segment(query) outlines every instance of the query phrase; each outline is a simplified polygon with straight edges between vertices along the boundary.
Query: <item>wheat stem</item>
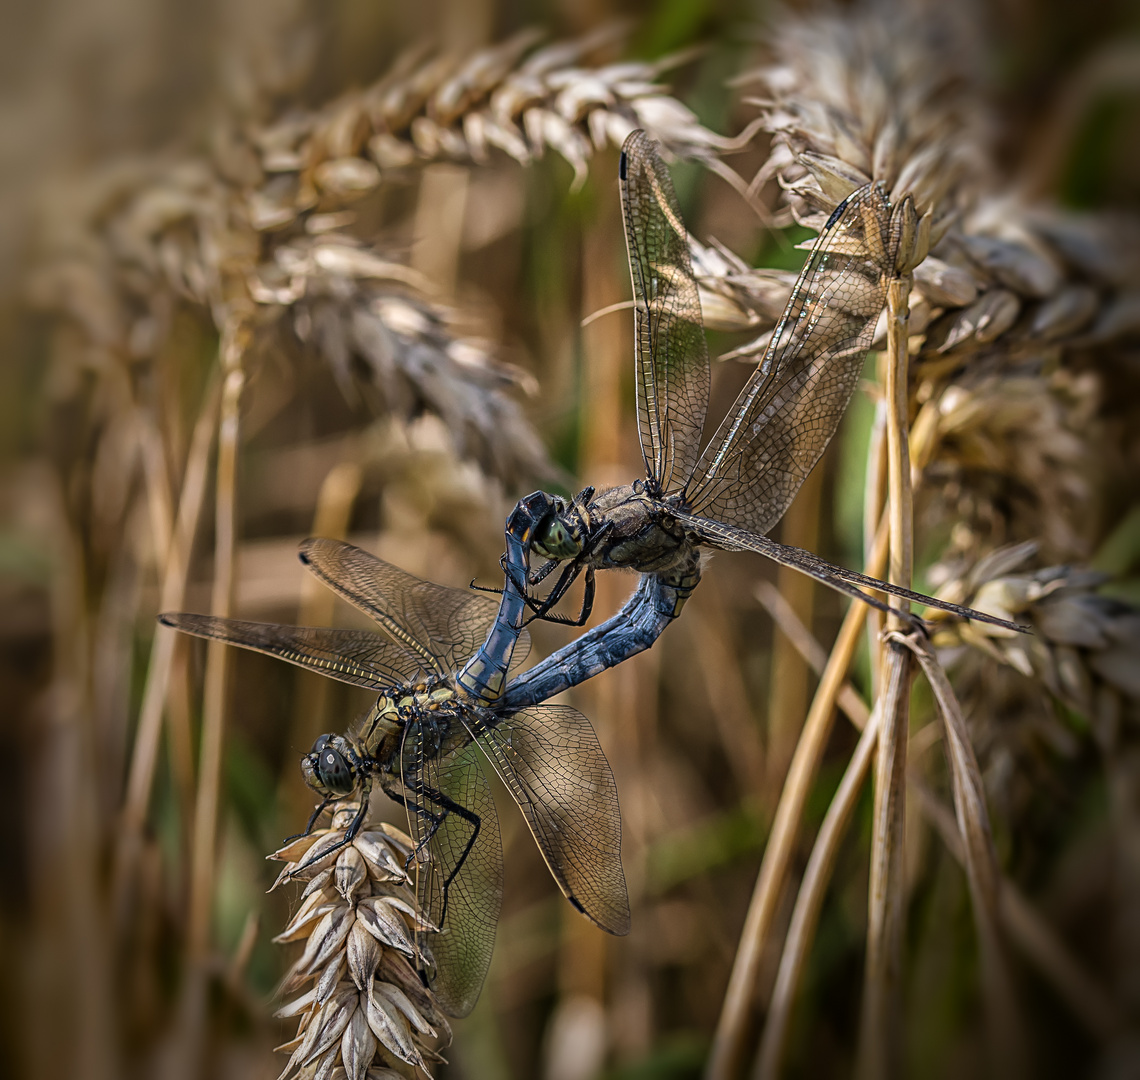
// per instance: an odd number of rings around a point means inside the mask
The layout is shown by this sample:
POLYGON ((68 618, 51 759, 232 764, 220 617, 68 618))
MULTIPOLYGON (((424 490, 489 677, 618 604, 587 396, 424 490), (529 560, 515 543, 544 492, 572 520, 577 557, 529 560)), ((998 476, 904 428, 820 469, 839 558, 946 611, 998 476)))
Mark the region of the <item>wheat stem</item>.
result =
POLYGON ((872 759, 878 737, 880 712, 871 714, 823 821, 804 874, 787 934, 752 1080, 776 1080, 786 1044, 790 1018, 800 978, 817 925, 819 915, 843 837, 856 805, 872 759))
MULTIPOLYGON (((207 654, 203 701, 203 717, 194 826, 188 935, 189 956, 201 961, 208 946, 210 916, 214 876, 214 857, 224 725, 226 678, 231 650, 223 643, 211 642, 207 654)), ((245 374, 236 366, 227 372, 223 389, 216 474, 215 563, 211 610, 214 615, 228 617, 232 607, 236 537, 236 473, 240 422, 239 409, 245 374)))
MULTIPOLYGON (((1013 882, 998 873, 999 916, 1004 930, 1034 966, 1045 977, 1089 1032, 1103 1041, 1123 1026, 1122 1012, 1108 991, 1082 966, 1013 882)), ((755 594, 816 673, 822 672, 826 662, 826 652, 771 583, 762 582, 755 594)), ((945 846, 959 863, 966 862, 963 839, 954 813, 945 807, 912 772, 908 770, 908 790, 915 795, 924 817, 938 832, 945 846)), ((842 690, 837 703, 858 730, 865 730, 871 712, 848 682, 842 690)), ((778 999, 783 992, 794 998, 802 968, 802 962, 795 969, 796 980, 781 991, 779 976, 763 1038, 781 1039, 780 1051, 786 1041, 785 1033, 770 1034, 769 1029, 790 1019, 790 1013, 777 1021, 778 999)), ((827 878, 810 878, 811 860, 796 902, 796 912, 805 901, 805 891, 826 888, 827 878)), ((911 756, 916 750, 916 739, 911 739, 911 756)), ((823 841, 824 832, 822 828, 817 844, 823 841)), ((792 927, 798 917, 793 911, 792 927)), ((791 928, 788 939, 793 941, 791 928)))
MULTIPOLYGON (((118 926, 123 926, 129 915, 130 900, 157 761, 162 718, 178 634, 160 625, 154 633, 127 784, 127 789, 115 857, 113 877, 114 912, 118 926)), ((190 444, 179 503, 177 523, 165 561, 160 603, 160 610, 176 610, 183 606, 192 548, 204 502, 210 450, 217 426, 220 381, 215 375, 206 391, 190 444)))
POLYGON ((52 723, 42 737, 52 740, 52 777, 59 790, 52 793, 51 812, 60 837, 59 848, 39 869, 40 876, 52 869, 51 879, 40 879, 36 899, 51 938, 66 934, 57 948, 47 950, 48 963, 65 964, 67 994, 51 1004, 53 1014, 73 1017, 62 1058, 69 1073, 107 1080, 119 1075, 118 1047, 113 1036, 118 1004, 111 991, 114 985, 113 955, 101 930, 103 917, 100 889, 97 749, 91 703, 91 653, 92 621, 85 601, 87 584, 81 534, 69 522, 63 490, 55 487, 49 494, 56 510, 52 552, 55 571, 50 594, 53 660, 52 723))
POLYGON ((1026 1045, 1012 978, 998 926, 1001 887, 981 775, 959 703, 941 665, 925 640, 913 635, 903 638, 898 639, 914 653, 931 687, 945 728, 945 743, 951 771, 956 816, 963 841, 964 857, 980 947, 982 970, 982 988, 986 1006, 992 1067, 996 1076, 1016 1078, 1027 1074, 1026 1045))
MULTIPOLYGON (((222 642, 209 643, 204 681, 202 730, 199 756, 198 785, 191 850, 189 907, 187 931, 187 968, 182 990, 179 1041, 181 1049, 174 1067, 179 1076, 197 1076, 203 1052, 203 1031, 206 1021, 207 978, 216 867, 216 842, 224 737, 225 703, 230 648, 222 642)), ((237 315, 225 322, 220 349, 223 380, 216 469, 215 564, 211 606, 212 614, 225 617, 231 612, 235 571, 237 520, 236 490, 240 421, 240 401, 245 379, 241 361, 249 330, 237 315)))
MULTIPOLYGON (((705 1074, 706 1080, 731 1080, 742 1072, 753 999, 763 953, 789 867, 803 811, 831 730, 835 705, 862 632, 864 614, 857 603, 848 610, 822 676, 788 770, 739 943, 705 1074)), ((866 572, 872 575, 879 573, 886 556, 887 529, 881 527, 868 557, 866 572)))
MULTIPOLYGON (((888 408, 886 400, 881 397, 875 402, 875 414, 870 434, 865 472, 863 519, 864 551, 869 550, 873 542, 875 532, 883 516, 885 506, 887 479, 887 458, 886 433, 888 408)), ((879 610, 868 606, 866 616, 868 654, 871 658, 870 669, 871 678, 870 689, 872 699, 876 699, 880 691, 880 679, 879 662, 881 658, 879 644, 885 615, 879 610)), ((886 383, 884 372, 880 382, 886 383)))
MULTIPOLYGON (((912 663, 905 647, 892 640, 885 645, 881 714, 882 718, 876 756, 868 912, 868 936, 857 1072, 864 1080, 897 1075, 899 1066, 901 950, 905 908, 903 849, 904 845, 906 760, 912 663)), ((887 306, 888 320, 886 380, 888 480, 890 536, 890 581, 909 587, 911 583, 913 551, 913 518, 910 459, 908 442, 907 341, 909 278, 901 275, 888 282, 887 306)), ((888 626, 902 628, 910 603, 892 598, 888 626)))
MULTIPOLYGON (((355 460, 343 460, 330 470, 319 488, 311 535, 344 540, 347 535, 351 517, 363 480, 363 469, 355 460)), ((325 716, 332 686, 331 681, 316 674, 300 673, 286 746, 310 746, 325 716)), ((298 618, 298 625, 311 626, 329 625, 332 621, 335 595, 313 575, 306 575, 303 581, 298 618)), ((290 807, 290 820, 304 818, 306 806, 311 804, 312 794, 307 787, 293 782, 283 794, 290 807)), ((293 779, 298 775, 295 765, 288 774, 293 779)))
MULTIPOLYGON (((909 440, 908 353, 908 303, 910 280, 906 277, 896 277, 889 282, 887 297, 887 355, 885 396, 887 403, 887 447, 890 536, 889 581, 910 588, 913 574, 913 497, 909 440)), ((890 606, 901 614, 890 618, 887 623, 892 629, 900 630, 906 625, 905 614, 910 612, 910 601, 891 597, 890 606)))
MULTIPOLYGON (((800 717, 806 715, 810 689, 807 667, 795 647, 778 628, 773 641, 770 666, 771 671, 768 716, 768 791, 777 792, 782 784, 797 740, 800 717)), ((818 550, 818 528, 822 470, 812 470, 782 521, 781 536, 783 542, 812 551, 818 550)), ((794 568, 780 566, 777 573, 777 588, 802 621, 810 625, 813 605, 814 581, 794 568)))
MULTIPOLYGON (((756 586, 755 595, 771 616, 781 632, 791 643, 818 678, 827 666, 828 654, 812 634, 793 607, 775 585, 767 581, 761 581, 756 586)), ((849 681, 845 681, 837 697, 837 706, 851 720, 855 727, 861 731, 865 728, 869 715, 868 707, 849 681)))

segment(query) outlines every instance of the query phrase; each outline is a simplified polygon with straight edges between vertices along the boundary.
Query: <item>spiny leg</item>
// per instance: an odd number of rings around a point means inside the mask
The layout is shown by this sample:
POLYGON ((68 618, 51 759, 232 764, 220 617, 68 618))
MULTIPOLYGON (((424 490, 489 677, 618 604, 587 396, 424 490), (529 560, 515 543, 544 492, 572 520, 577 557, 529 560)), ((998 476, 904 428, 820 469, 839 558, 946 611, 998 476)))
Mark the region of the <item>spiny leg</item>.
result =
POLYGON ((555 614, 550 614, 551 610, 565 594, 582 569, 577 558, 568 563, 549 594, 541 600, 536 600, 530 593, 530 586, 542 580, 549 572, 548 567, 552 568, 559 564, 552 560, 546 563, 538 576, 532 575, 528 578, 520 578, 518 571, 504 556, 500 562, 506 574, 522 597, 525 604, 534 614, 524 625, 539 619, 566 625, 581 626, 585 620, 577 621, 555 614))
POLYGON ((481 831, 482 821, 477 814, 456 802, 442 792, 420 783, 408 785, 410 790, 441 809, 440 814, 433 813, 422 805, 414 801, 401 800, 407 808, 433 822, 427 834, 422 838, 409 858, 409 864, 412 859, 417 859, 423 848, 430 843, 449 815, 453 813, 471 826, 473 830, 454 867, 442 884, 443 903, 440 915, 440 925, 445 921, 450 886, 464 865, 481 831))
POLYGON ((500 588, 489 586, 483 586, 476 583, 475 579, 472 579, 468 587, 473 590, 491 594, 501 596, 504 590, 500 588))
POLYGON ((528 605, 535 613, 534 618, 541 618, 571 626, 583 626, 591 614, 595 596, 594 568, 586 561, 604 542, 615 526, 613 521, 606 521, 593 537, 588 548, 583 550, 565 569, 547 597, 537 605, 527 598, 528 605), (586 574, 585 591, 578 616, 574 619, 548 615, 549 610, 563 598, 584 567, 586 574))
POLYGON ((309 818, 305 829, 300 833, 289 836, 284 839, 283 844, 288 844, 311 833, 321 813, 328 807, 330 803, 337 801, 330 796, 324 798, 316 807, 309 818))
MULTIPOLYGON (((362 785, 360 795, 360 804, 354 817, 344 836, 335 844, 317 854, 298 867, 294 874, 304 870, 331 854, 351 844, 361 829, 368 810, 371 788, 371 780, 365 780, 362 785)), ((315 821, 315 815, 309 822, 315 821)), ((338 801, 342 800, 325 800, 327 801, 338 801)))
POLYGON ((558 565, 557 560, 549 559, 537 570, 531 572, 528 576, 528 581, 530 586, 539 585, 558 565))
MULTIPOLYGON (((575 618, 549 613, 549 608, 565 593, 573 579, 573 577, 558 597, 554 599, 555 589, 540 605, 529 605, 535 613, 524 625, 539 619, 564 625, 578 627, 585 625, 591 615, 596 591, 595 569, 589 565, 585 569, 585 588, 579 613, 575 618)), ((576 568, 574 576, 575 578, 582 568, 576 568)))
POLYGON ((564 625, 578 627, 584 625, 592 611, 595 592, 594 571, 592 567, 586 566, 586 586, 580 610, 575 618, 558 614, 552 614, 551 610, 566 594, 573 582, 582 571, 583 567, 576 561, 567 567, 548 596, 539 603, 528 601, 528 605, 534 613, 527 623, 540 619, 564 625))

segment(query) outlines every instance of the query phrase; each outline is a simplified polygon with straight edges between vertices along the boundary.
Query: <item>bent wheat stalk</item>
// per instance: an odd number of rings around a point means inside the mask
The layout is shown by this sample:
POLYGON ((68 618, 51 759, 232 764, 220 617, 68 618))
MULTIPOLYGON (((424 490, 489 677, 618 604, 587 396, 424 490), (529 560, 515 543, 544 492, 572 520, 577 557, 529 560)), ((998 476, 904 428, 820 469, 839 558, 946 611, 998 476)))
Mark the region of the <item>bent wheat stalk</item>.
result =
MULTIPOLYGON (((833 850, 842 838, 846 799, 854 797, 850 785, 857 791, 871 763, 860 741, 826 816, 808 864, 792 916, 753 1078, 776 1077, 787 1042, 787 1029, 804 964, 835 858, 833 850)), ((1087 972, 1012 881, 995 869, 999 919, 1005 932, 1044 977, 1090 1034, 1103 1041, 1119 1030, 1124 1021, 1117 1003, 1091 974, 1087 972)), ((823 672, 827 653, 773 587, 763 582, 756 595, 814 671, 823 672)), ((921 811, 955 859, 964 866, 966 855, 962 832, 955 817, 911 771, 907 786, 917 799, 921 811)), ((856 727, 865 732, 870 717, 866 706, 848 683, 840 696, 840 706, 856 727)), ((1014 1028, 1001 1037, 1013 1037, 1014 1028)))
MULTIPOLYGON (((760 964, 790 864, 803 812, 831 730, 837 700, 862 633, 864 614, 854 605, 847 612, 814 697, 784 783, 735 958, 705 1074, 706 1080, 729 1080, 739 1074, 747 1051, 746 1040, 760 964)), ((881 527, 864 572, 872 576, 881 574, 886 557, 887 530, 881 527)))
POLYGON ((1026 1044, 1011 974, 999 928, 1001 885, 980 770, 958 701, 942 667, 926 641, 914 636, 890 635, 914 654, 931 688, 944 726, 946 747, 952 779, 956 815, 960 831, 982 962, 982 989, 985 1000, 994 1075, 1013 1078, 1027 1075, 1026 1044))

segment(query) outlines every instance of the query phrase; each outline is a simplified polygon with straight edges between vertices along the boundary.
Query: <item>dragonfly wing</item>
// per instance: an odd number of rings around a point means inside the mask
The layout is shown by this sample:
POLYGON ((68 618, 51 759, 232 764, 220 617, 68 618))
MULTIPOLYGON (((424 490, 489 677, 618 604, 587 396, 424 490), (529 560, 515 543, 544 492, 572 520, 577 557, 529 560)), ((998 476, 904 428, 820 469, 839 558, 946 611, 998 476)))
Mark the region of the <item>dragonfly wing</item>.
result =
POLYGON ((370 631, 344 629, 299 627, 237 620, 189 613, 165 613, 158 617, 162 624, 192 635, 224 642, 276 657, 343 682, 374 689, 380 689, 413 681, 425 672, 424 665, 418 657, 383 636, 370 631))
POLYGON ((630 133, 623 146, 619 179, 623 216, 635 305, 635 377, 640 442, 648 476, 665 493, 683 488, 696 466, 708 404, 711 374, 697 285, 693 272, 687 237, 670 177, 654 143, 640 130, 630 133))
POLYGON ((620 854, 621 822, 616 785, 611 770, 588 718, 567 706, 544 705, 517 712, 490 729, 479 730, 477 740, 519 806, 555 880, 569 901, 602 929, 622 936, 630 930, 630 909, 620 854))
POLYGON ((460 746, 442 755, 425 750, 423 730, 416 725, 407 732, 401 765, 410 830, 417 843, 417 892, 423 913, 439 930, 419 930, 416 940, 427 963, 426 980, 447 1014, 462 1017, 471 1011, 481 991, 491 960, 503 890, 503 864, 497 814, 478 752, 464 731, 460 746))
POLYGON ((831 439, 855 389, 886 297, 887 280, 893 268, 889 202, 880 187, 868 184, 841 203, 818 238, 764 356, 700 459, 685 498, 689 511, 762 535, 778 522, 831 439))
MULTIPOLYGON (((439 585, 413 576, 363 550, 338 540, 311 537, 300 545, 300 559, 322 582, 380 623, 404 648, 416 654, 428 668, 443 676, 456 670, 482 646, 498 612, 496 602, 486 594, 439 585)), ((529 638, 524 632, 516 646, 524 656, 529 646, 529 638)))
POLYGON ((888 605, 862 591, 869 589, 949 612, 966 619, 981 621, 1013 630, 1023 631, 1027 628, 971 608, 934 598, 831 563, 808 551, 779 543, 765 536, 745 532, 715 521, 687 514, 677 514, 678 520, 699 537, 702 543, 725 550, 752 551, 764 555, 777 563, 791 567, 838 591, 884 611, 889 611, 888 605))

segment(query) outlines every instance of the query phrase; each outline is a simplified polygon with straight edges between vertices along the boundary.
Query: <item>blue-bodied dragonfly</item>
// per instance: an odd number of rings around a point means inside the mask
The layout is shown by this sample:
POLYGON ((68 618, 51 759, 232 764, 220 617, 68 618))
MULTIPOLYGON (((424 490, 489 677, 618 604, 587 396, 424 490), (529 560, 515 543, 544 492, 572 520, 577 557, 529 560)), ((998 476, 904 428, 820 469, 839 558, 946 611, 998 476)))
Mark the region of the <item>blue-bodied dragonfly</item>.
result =
MULTIPOLYGON (((160 615, 161 622, 180 631, 262 652, 378 694, 376 704, 348 733, 321 735, 301 763, 305 780, 323 800, 308 823, 310 831, 323 808, 339 801, 359 799, 360 807, 342 843, 349 843, 363 825, 373 783, 406 809, 415 850, 412 857, 423 914, 437 929, 418 932, 426 981, 447 1013, 462 1017, 474 1006, 490 963, 502 891, 502 859, 496 812, 479 755, 491 763, 522 812, 556 883, 573 905, 601 928, 618 935, 629 932, 630 912, 620 856, 621 827, 616 784, 588 718, 570 707, 535 703, 506 707, 503 695, 508 668, 530 648, 520 624, 524 601, 508 582, 500 609, 486 595, 425 582, 347 543, 312 538, 301 545, 300 558, 318 578, 378 622, 386 633, 349 629, 296 627, 181 613, 160 615)), ((561 670, 573 670, 573 656, 562 650, 561 670)))
POLYGON ((863 590, 869 589, 1012 629, 1020 627, 975 610, 935 599, 830 563, 809 552, 776 542, 765 535, 780 519, 833 436, 856 387, 898 259, 903 227, 881 187, 871 183, 840 202, 820 233, 759 364, 709 443, 700 451, 711 384, 711 368, 687 237, 668 171, 645 132, 635 131, 624 141, 620 163, 619 185, 634 296, 636 405, 645 477, 599 493, 589 486, 571 500, 538 491, 520 502, 513 518, 518 540, 546 563, 514 581, 537 616, 545 617, 584 571, 585 593, 577 619, 555 618, 581 626, 590 615, 597 569, 622 568, 662 576, 686 597, 699 580, 698 548, 757 552, 883 611, 888 605, 863 590), (561 564, 565 564, 547 595, 540 599, 531 590, 561 564))

